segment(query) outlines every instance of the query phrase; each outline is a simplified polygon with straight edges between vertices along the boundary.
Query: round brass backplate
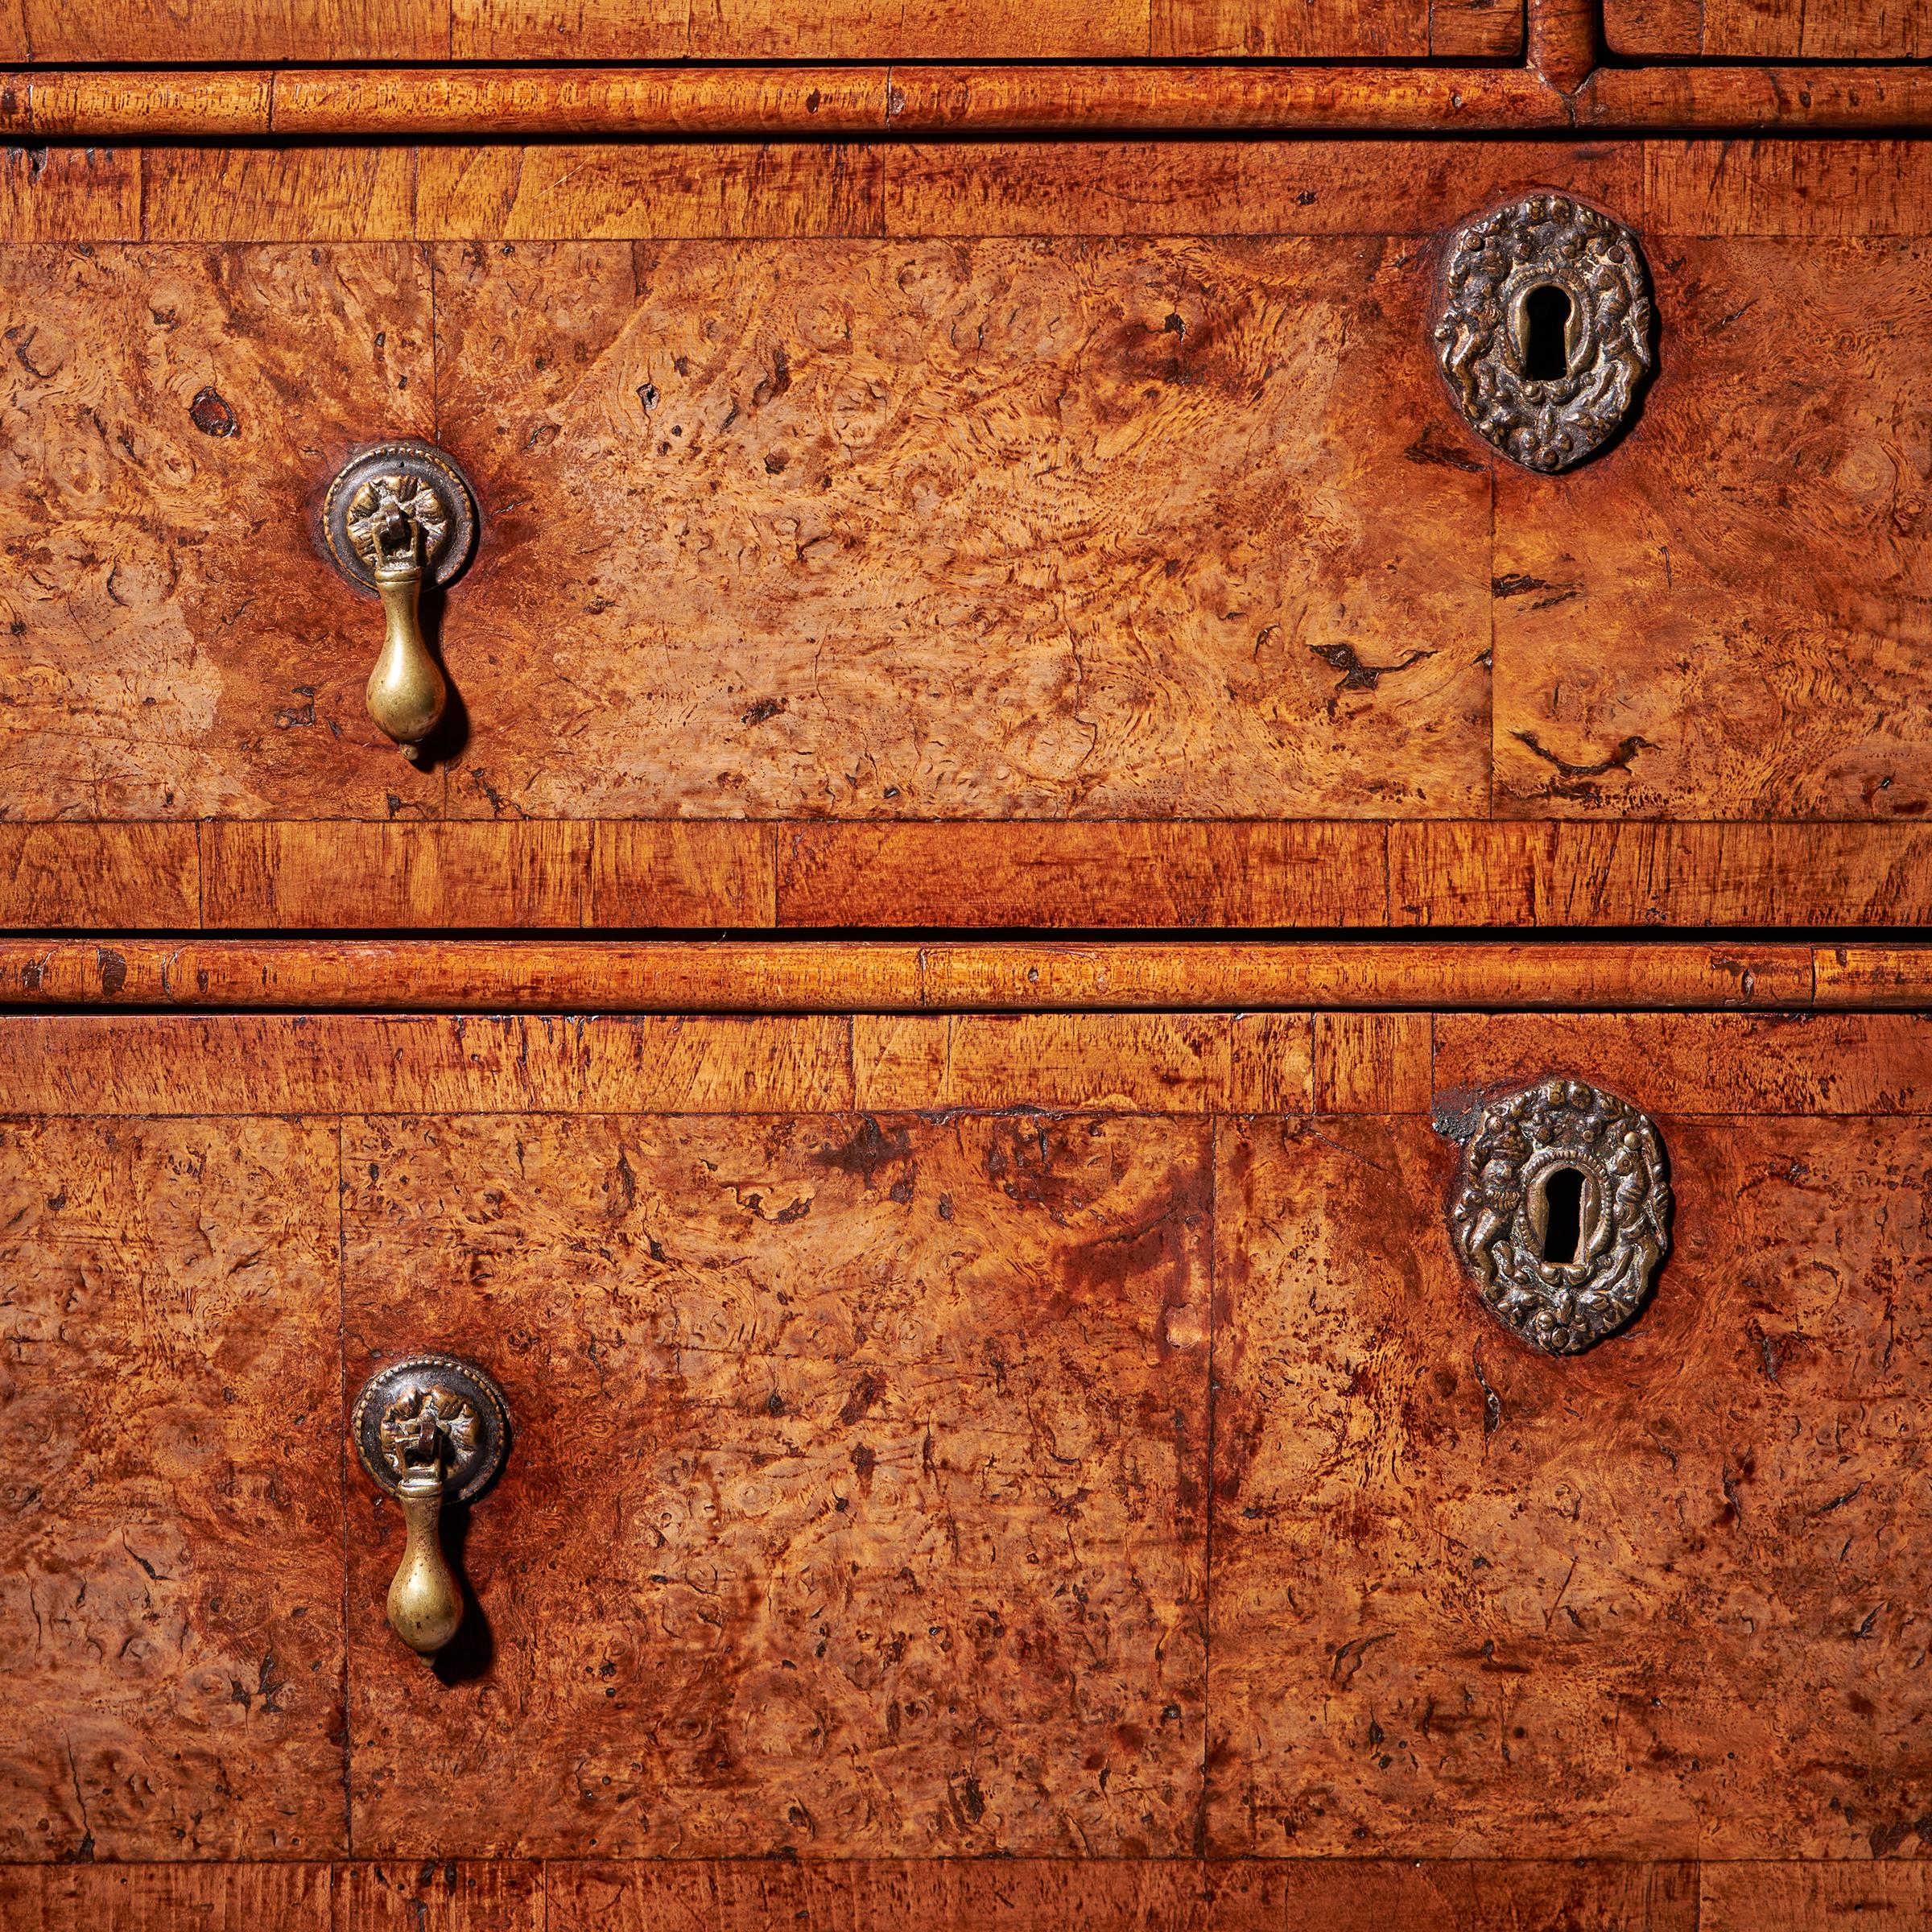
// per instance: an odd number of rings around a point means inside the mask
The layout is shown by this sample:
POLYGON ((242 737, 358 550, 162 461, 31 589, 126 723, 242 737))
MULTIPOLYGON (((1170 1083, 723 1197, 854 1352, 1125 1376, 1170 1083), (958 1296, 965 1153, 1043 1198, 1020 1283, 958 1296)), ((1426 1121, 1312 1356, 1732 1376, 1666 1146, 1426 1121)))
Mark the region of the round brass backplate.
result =
POLYGON ((350 1426, 360 1459, 374 1482, 393 1496, 407 1465, 402 1447, 417 1439, 427 1406, 444 1458, 446 1495, 451 1501, 470 1501, 486 1488, 502 1465, 510 1440, 510 1418, 506 1398, 493 1377, 476 1365, 441 1355, 420 1355, 379 1369, 363 1387, 350 1426))
POLYGON ((448 455, 420 440, 400 439, 366 447, 353 455, 329 485, 321 512, 322 535, 329 555, 342 574, 361 589, 374 591, 378 581, 368 545, 356 541, 355 529, 381 500, 387 499, 407 513, 413 504, 422 507, 413 518, 422 538, 423 574, 426 580, 445 585, 461 572, 473 548, 477 523, 474 493, 463 473, 448 455))

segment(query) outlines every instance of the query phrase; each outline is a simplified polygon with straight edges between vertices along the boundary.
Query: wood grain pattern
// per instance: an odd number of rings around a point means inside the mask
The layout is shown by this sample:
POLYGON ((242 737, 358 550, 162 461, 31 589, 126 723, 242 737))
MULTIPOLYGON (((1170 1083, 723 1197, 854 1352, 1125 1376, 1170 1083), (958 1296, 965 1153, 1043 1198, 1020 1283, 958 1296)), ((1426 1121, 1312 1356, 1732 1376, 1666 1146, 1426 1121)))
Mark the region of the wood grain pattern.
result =
MULTIPOLYGON (((416 1866, 143 1864, 89 1867, 0 1866, 0 1904, 13 1932, 329 1932, 332 1882, 335 1932, 390 1932, 393 1901, 407 1906, 409 1932, 535 1932, 530 1886, 538 1885, 550 1932, 760 1932, 777 1923, 822 1932, 1063 1932, 1071 1925, 1146 1928, 1148 1932, 1271 1932, 1311 1914, 1340 1932, 1378 1932, 1392 1922, 1451 1932, 1563 1926, 1567 1932, 1695 1932, 1698 1870, 1685 1862, 1098 1860, 549 1860, 541 1866, 435 1860, 416 1866)), ((1815 1922, 1801 1916, 1814 1897, 1841 1897, 1879 1928, 1905 1927, 1924 1887, 1914 1864, 1719 1864, 1704 1868, 1702 1909, 1731 1932, 1733 1910, 1761 1902, 1773 1910, 1750 1922, 1777 1932, 1806 1932, 1815 1922)))
POLYGON ((350 1541, 351 1710, 357 1843, 397 1852, 1044 1852, 1144 1855, 1186 1851, 1198 1829, 1206 1368, 1207 1129, 1198 1123, 844 1118, 840 1121, 348 1123, 347 1341, 351 1373, 398 1350, 486 1329, 518 1426, 517 1463, 469 1527, 464 1558, 490 1648, 488 1675, 424 1702, 419 1671, 381 1621, 382 1583, 398 1548, 393 1510, 359 1509, 350 1541), (402 1286, 417 1269, 445 1286, 433 1307, 402 1286), (474 1801, 454 1814, 441 1794, 454 1782, 474 1801))
MULTIPOLYGON (((1151 64, 978 63, 877 66, 711 66, 43 70, 0 75, 0 132, 63 142, 197 137, 229 142, 275 134, 290 138, 440 137, 500 142, 518 137, 807 136, 863 133, 1097 134, 1192 133, 1617 133, 1838 130, 1886 133, 1932 127, 1932 76, 1922 66, 1604 66, 1568 94, 1530 68, 1151 64)), ((1430 30, 1435 59, 1507 59, 1523 51, 1520 7, 1435 0, 1430 30)), ((674 192, 676 177, 658 175, 654 192, 674 192)))
POLYGON ((1435 60, 1470 59, 1503 61, 1518 57, 1525 51, 1525 0, 1430 0, 1429 22, 1429 52, 1435 60))
MULTIPOLYGON (((1915 825, 1868 824, 1685 824, 1555 822, 1189 824, 1136 822, 828 825, 777 829, 767 824, 544 821, 391 826, 331 821, 213 823, 200 826, 197 859, 186 826, 156 836, 37 826, 0 834, 20 855, 15 927, 58 924, 68 915, 136 928, 283 928, 391 926, 639 928, 654 927, 1141 928, 1178 927, 1234 929, 1793 927, 1909 928, 1932 923, 1932 834, 1915 825), (114 840, 126 836, 131 862, 89 883, 61 874, 69 860, 119 863, 114 840), (144 877, 133 859, 153 849, 158 865, 144 877)), ((1667 998, 1613 978, 1603 997, 1667 998)), ((1451 976, 1438 1003, 1458 1003, 1447 988, 1485 983, 1451 976)), ((1700 1003, 1729 1004, 1732 994, 1713 988, 1700 1003)), ((1194 1004, 1179 980, 1170 999, 1194 1004)))
POLYGON ((1901 1009, 1932 1009, 1932 959, 1913 948, 1875 947, 1843 947, 1818 950, 1814 962, 1815 997, 1818 1002, 1848 1003, 1901 1009))
POLYGON ((818 826, 790 831, 779 859, 777 918, 781 927, 937 927, 967 923, 1033 927, 1351 927, 1386 923, 1386 829, 1379 824, 1227 824, 1118 823, 1033 825, 1017 840, 1006 826, 964 824, 818 826))
MULTIPOLYGON (((890 126, 895 133, 1043 134, 1244 131, 1332 133, 1352 128, 1377 132, 1568 130, 1575 124, 1561 97, 1538 76, 1518 68, 1436 67, 1356 68, 1236 64, 1212 67, 1191 63, 1101 68, 1066 66, 898 65, 892 68, 890 126)), ((1451 22, 1466 23, 1472 42, 1500 20, 1521 40, 1521 14, 1491 8, 1452 8, 1438 0, 1434 32, 1449 32, 1451 22)), ((1451 58, 1475 57, 1474 45, 1445 50, 1451 58)))
MULTIPOLYGON (((816 66, 731 68, 350 69, 283 70, 275 74, 260 131, 303 138, 387 134, 483 137, 498 142, 521 136, 642 134, 836 134, 882 130, 887 124, 890 76, 877 68, 816 66)), ((34 89, 35 126, 41 126, 41 85, 34 89)))
POLYGON ((1756 137, 1773 128, 1893 131, 1932 126, 1932 74, 1922 66, 1599 68, 1571 99, 1578 123, 1609 132, 1696 128, 1709 134, 1730 130, 1756 137))
POLYGON ((455 241, 700 238, 732 239, 876 235, 883 232, 883 160, 877 148, 858 144, 791 143, 724 147, 676 145, 436 146, 418 151, 415 231, 426 239, 455 241))
POLYGON ((18 143, 0 149, 0 242, 27 243, 45 240, 79 243, 138 240, 142 233, 142 204, 139 150, 123 147, 35 148, 18 143))
POLYGON ((1433 1033, 1431 1016, 1418 1013, 1318 1013, 1314 1016, 1314 1108, 1319 1113, 1377 1113, 1426 1111, 1433 1100, 1433 1033))
POLYGON ((1911 1666, 1922 1644, 1923 1546, 1915 1530, 1924 1452, 1906 1422, 1926 1373, 1932 1141, 1921 1122, 1668 1120, 1678 1241, 1651 1306, 1627 1333, 1586 1356, 1555 1360, 1511 1343, 1460 1279, 1439 1222, 1455 1150, 1419 1121, 1365 1120, 1224 1128, 1217 1183, 1216 1288, 1228 1310, 1217 1335, 1208 1843, 1214 1852, 1342 1856, 1370 1842, 1427 1856, 1448 1847, 1514 1856, 1883 1856, 1918 1845, 1928 1799, 1911 1666))
POLYGON ((1699 1880, 1699 1932, 1813 1932, 1814 1928, 1852 1922, 1865 1932, 1899 1932, 1924 1925, 1932 1915, 1932 1889, 1926 1864, 1915 1857, 1846 1861, 1711 1862, 1702 1867, 1699 1880))
POLYGON ((0 1864, 0 1919, 11 1932, 347 1932, 332 1917, 332 1871, 325 1864, 265 1861, 234 1864, 204 1862, 41 1864, 0 1864))
MULTIPOLYGON (((344 1819, 336 1131, 328 1124, 31 1121, 0 1126, 0 1264, 7 1282, 1 1355, 0 1658, 14 1713, 0 1749, 0 1850, 13 1860, 312 1856, 341 1849, 344 1819)), ((105 1908, 158 1926, 166 1889, 105 1908)), ((266 1903, 275 1881, 236 1878, 229 1885, 266 1903)))
POLYGON ((1071 1108, 1158 1113, 1307 1108, 1312 1096, 1312 1043, 1307 1014, 1163 1016, 1086 1014, 859 1017, 852 1024, 857 1104, 869 1108, 980 1107, 1071 1108))
POLYGON ((1932 359, 1910 345, 1932 342, 1932 261, 1919 242, 1815 243, 1798 254, 1784 242, 1699 242, 1654 251, 1650 268, 1669 333, 1666 365, 1645 402, 1642 426, 1603 459, 1552 480, 1505 465, 1496 473, 1494 753, 1498 812, 1541 817, 1922 819, 1932 807, 1932 762, 1925 756, 1932 569, 1917 533, 1932 510, 1922 476, 1896 451, 1897 425, 1932 419, 1932 359))
POLYGON ((483 1862, 442 1858, 401 1864, 358 1863, 339 1866, 334 1876, 335 1932, 547 1932, 547 1885, 542 1867, 506 1861, 483 1862))
POLYGON ((142 940, 0 939, 0 1004, 423 1011, 855 1012, 1321 1008, 1907 1008, 1932 1005, 1932 948, 1642 942, 1220 941, 1215 940, 869 942, 846 939, 729 940, 142 940))
POLYGON ((1932 182, 1932 148, 1922 142, 1897 138, 1848 142, 1764 138, 1731 141, 1655 141, 1643 144, 1644 192, 1650 231, 1692 237, 1765 237, 1827 240, 1924 237, 1932 182))
POLYGON ((704 1113, 848 1107, 853 1103, 849 1023, 834 1017, 650 1018, 390 1016, 102 1015, 13 1016, 0 1021, 0 1063, 10 1073, 9 1104, 21 1111, 52 1115, 253 1115, 329 1112, 667 1111, 704 1113))
MULTIPOLYGON (((175 76, 139 112, 214 138, 208 147, 26 147, 0 150, 0 240, 258 239, 671 239, 881 235, 902 240, 1064 235, 1104 237, 1439 236, 1488 203, 1554 184, 1603 204, 1652 237, 1923 237, 1932 184, 1932 150, 1913 138, 1876 138, 1932 113, 1926 74, 1919 69, 1601 70, 1574 97, 1503 71, 1419 70, 1386 85, 1335 69, 1281 70, 1278 81, 1232 76, 1228 126, 1257 132, 1427 129, 1437 139, 1170 142, 1095 138, 1133 126, 1190 130, 1183 104, 1228 69, 1144 68, 1113 69, 914 69, 901 107, 941 130, 991 124, 1077 136, 1048 144, 1005 141, 514 142, 349 146, 310 140, 267 148, 221 143, 253 111, 249 87, 194 91, 175 76), (1705 114, 1718 128, 1748 133, 1761 112, 1774 138, 1547 141, 1453 139, 1457 130, 1666 130, 1705 114), (1794 138, 1813 126, 1873 130, 1864 140, 1794 138)), ((451 134, 438 77, 402 91, 384 130, 451 134)), ((812 134, 793 120, 764 124, 766 84, 753 74, 736 132, 812 134)), ((595 95, 581 134, 644 132, 595 95)), ((542 81, 511 76, 511 111, 536 114, 542 81)), ((654 117, 668 81, 632 76, 625 85, 654 117)), ((558 117, 576 114, 573 77, 553 76, 558 117)), ((88 124, 62 129, 58 87, 50 92, 52 137, 85 135, 88 124)))
POLYGON ((156 137, 245 139, 270 133, 277 74, 269 69, 109 71, 83 69, 28 72, 14 82, 27 108, 27 129, 44 138, 131 142, 156 137))
POLYGON ((142 4, 139 0, 20 0, 34 59, 47 62, 240 62, 312 59, 330 55, 345 60, 440 60, 450 52, 450 0, 252 0, 244 7, 216 0, 170 0, 165 7, 142 4))
POLYGON ((652 1861, 644 1865, 564 1862, 550 1866, 551 1932, 762 1931, 778 1924, 826 1932, 1065 1932, 1069 1926, 1133 1928, 1137 1932, 1274 1932, 1317 1922, 1336 1932, 1380 1932, 1393 1925, 1441 1932, 1491 1932, 1498 1926, 1578 1932, 1695 1932, 1698 1899, 1695 1872, 1688 1865, 1355 1860, 1208 1862, 1042 1860, 905 1861, 826 1866, 813 1863, 652 1861))
POLYGON ((212 823, 203 828, 203 921, 209 928, 543 927, 766 927, 775 919, 775 839, 767 826, 716 824, 514 822, 501 825, 336 821, 262 824, 212 823))
MULTIPOLYGON (((613 0, 455 0, 454 53, 459 59, 723 60, 864 60, 974 56, 1101 60, 1145 56, 1149 43, 1149 0, 1053 0, 1029 6, 1016 0, 952 0, 912 10, 893 0, 786 0, 783 5, 753 4, 752 0, 654 0, 642 7, 613 0)), ((1413 10, 1426 0, 1393 0, 1413 10)))
POLYGON ((1402 927, 1915 927, 1932 920, 1932 831, 1910 824, 1681 824, 1629 822, 1396 825, 1389 829, 1389 923, 1402 927))
POLYGON ((200 923, 200 862, 195 828, 180 824, 0 824, 0 927, 192 928, 200 923))
POLYGON ((1230 247, 1036 245, 590 247, 438 250, 442 437, 502 514, 463 590, 464 623, 489 641, 465 667, 465 702, 489 724, 452 791, 455 812, 917 818, 1343 815, 1466 811, 1484 802, 1487 476, 1415 457, 1414 421, 1430 378, 1397 345, 1422 327, 1420 277, 1389 244, 1283 242, 1230 247))
POLYGON ((1407 0, 1320 0, 1311 6, 1294 0, 1152 0, 1152 52, 1158 57, 1300 58, 1367 55, 1391 58, 1421 58, 1430 54, 1430 8, 1407 0))
POLYGON ((911 12, 888 0, 837 6, 819 0, 753 6, 746 0, 652 0, 642 7, 591 0, 285 0, 243 10, 184 0, 162 12, 118 0, 21 0, 24 21, 12 52, 0 40, 0 57, 56 63, 347 60, 765 60, 822 61, 964 58, 1103 60, 1223 54, 1312 58, 1418 58, 1431 54, 1503 57, 1521 48, 1521 0, 1318 0, 1317 5, 1288 6, 1276 0, 1055 0, 1027 7, 1013 0, 958 0, 911 12))
POLYGON ((284 146, 236 147, 147 147, 141 149, 142 236, 151 241, 195 242, 362 242, 408 241, 417 231, 415 151, 402 146, 284 146))
MULTIPOLYGON (((9 720, 0 758, 10 812, 20 817, 180 819, 209 813, 358 811, 374 817, 441 789, 439 778, 411 773, 365 716, 362 690, 378 629, 369 606, 312 555, 303 508, 312 490, 375 425, 410 434, 431 430, 429 281, 419 258, 403 247, 0 249, 0 328, 13 349, 0 365, 0 547, 12 567, 0 585, 0 692, 9 720)), ((179 865, 155 882, 155 905, 180 904, 179 865)))
MULTIPOLYGON (((1183 143, 1125 140, 1044 144, 977 141, 897 145, 886 155, 885 232, 894 237, 1088 236, 1356 236, 1435 237, 1492 202, 1558 182, 1611 209, 1641 208, 1645 159, 1652 144, 1551 146, 1528 141, 1319 141, 1275 143, 1207 140, 1183 143)), ((1776 163, 1755 157, 1737 164, 1744 180, 1776 163)), ((1418 278, 1426 283, 1434 263, 1417 257, 1418 278)))
POLYGON ((1777 1116, 1922 1115, 1932 1111, 1932 1014, 1726 1015, 1438 1015, 1435 1023, 1435 1083, 1439 1096, 1528 1081, 1573 1064, 1646 1109, 1671 1114, 1777 1116))
POLYGON ((1833 0, 1829 6, 1806 5, 1804 0, 1604 0, 1604 27, 1608 45, 1618 54, 1629 56, 1748 60, 1866 60, 1922 59, 1932 55, 1932 9, 1925 0, 1833 0))

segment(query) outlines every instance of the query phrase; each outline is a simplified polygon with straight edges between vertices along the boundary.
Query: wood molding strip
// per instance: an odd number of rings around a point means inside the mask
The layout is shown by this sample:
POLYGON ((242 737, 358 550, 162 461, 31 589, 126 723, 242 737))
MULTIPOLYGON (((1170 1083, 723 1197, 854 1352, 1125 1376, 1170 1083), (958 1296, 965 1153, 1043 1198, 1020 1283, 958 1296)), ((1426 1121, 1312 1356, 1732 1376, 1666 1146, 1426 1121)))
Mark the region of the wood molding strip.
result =
POLYGON ((1008 1108, 1171 1115, 1307 1112, 1430 1113, 1437 1104, 1577 1066, 1643 1108, 1686 1117, 1932 1115, 1932 1015, 1885 1013, 1449 1013, 1416 1016, 1317 1016, 1306 1012, 477 1015, 356 1013, 62 1013, 0 1014, 9 1115, 223 1117, 327 1113, 726 1113, 1008 1108))
POLYGON ((1221 64, 1026 65, 924 62, 886 66, 287 68, 11 71, 0 75, 0 137, 59 144, 196 140, 766 138, 927 138, 935 134, 1118 135, 1379 133, 1391 134, 1918 132, 1932 129, 1932 70, 1922 66, 1681 66, 1589 70, 1575 19, 1537 39, 1542 67, 1366 68, 1221 64))
POLYGON ((1389 1013, 1445 1009, 1915 1011, 1932 1008, 1932 947, 1631 942, 1341 941, 949 942, 478 940, 0 939, 0 1006, 444 1012, 774 1013, 1244 1010, 1389 1013))
POLYGON ((1559 821, 1005 822, 1002 823, 505 820, 0 824, 0 930, 194 932, 848 929, 1197 930, 1774 929, 1798 932, 1932 927, 1932 827, 1895 823, 1797 822, 1740 824, 1559 821))

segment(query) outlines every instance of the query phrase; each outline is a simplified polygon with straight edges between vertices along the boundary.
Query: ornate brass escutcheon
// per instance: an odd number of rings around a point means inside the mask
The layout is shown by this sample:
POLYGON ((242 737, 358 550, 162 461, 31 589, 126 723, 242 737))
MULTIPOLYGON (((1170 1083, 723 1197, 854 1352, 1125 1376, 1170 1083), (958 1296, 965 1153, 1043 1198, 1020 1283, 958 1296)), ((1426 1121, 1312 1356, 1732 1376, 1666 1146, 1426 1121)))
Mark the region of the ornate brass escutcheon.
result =
POLYGON ((509 1414, 502 1391, 485 1371, 454 1358, 431 1355, 408 1358, 380 1371, 364 1385, 350 1425, 358 1454, 373 1481, 401 1505, 405 1529, 405 1548, 387 1593, 387 1618, 398 1635, 420 1655, 431 1656, 452 1640, 463 1620, 462 1591, 442 1550, 440 1523, 444 1501, 469 1502, 486 1488, 502 1464, 509 1440, 509 1414))
POLYGON ((324 500, 321 525, 330 555, 345 577, 380 597, 386 621, 383 643, 367 687, 371 717, 413 762, 420 761, 422 745, 443 716, 448 694, 447 679, 423 636, 419 606, 425 576, 438 585, 450 582, 467 562, 475 538, 474 497, 466 480, 448 457, 425 443, 398 440, 358 452, 333 479, 324 500))
POLYGON ((1633 233, 1608 216, 1557 193, 1535 193, 1470 222, 1454 237, 1447 254, 1442 308, 1434 333, 1442 367, 1463 415, 1480 436, 1513 460, 1534 471, 1556 473, 1586 460, 1612 439, 1630 415, 1652 361, 1653 310, 1642 256, 1633 233))
POLYGON ((1581 1353, 1629 1323, 1642 1304, 1654 1271, 1669 1253, 1671 1199, 1662 1140, 1652 1120, 1641 1110, 1581 1080, 1555 1075, 1530 1087, 1477 1102, 1467 1111, 1439 1115, 1438 1130, 1463 1144, 1463 1171, 1448 1210, 1451 1238, 1484 1303, 1514 1333, 1547 1354, 1581 1353))

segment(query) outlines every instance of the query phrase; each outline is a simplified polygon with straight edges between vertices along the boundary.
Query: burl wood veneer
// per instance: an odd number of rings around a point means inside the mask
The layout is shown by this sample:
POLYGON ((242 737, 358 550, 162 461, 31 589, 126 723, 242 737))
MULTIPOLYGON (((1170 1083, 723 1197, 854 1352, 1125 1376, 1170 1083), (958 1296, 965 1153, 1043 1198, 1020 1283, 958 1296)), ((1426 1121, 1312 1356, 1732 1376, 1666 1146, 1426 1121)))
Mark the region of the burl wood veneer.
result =
POLYGON ((1926 916, 1926 676, 1912 648, 1926 592, 1911 427, 1926 413, 1923 150, 1907 141, 1435 141, 56 148, 6 164, 5 475, 10 803, 2 910, 11 921, 226 926, 869 924, 1910 924, 1926 916), (1517 471, 1463 427, 1426 341, 1442 236, 1468 213, 1541 184, 1563 186, 1629 220, 1648 253, 1662 318, 1658 373, 1629 431, 1596 461, 1557 479, 1517 471), (305 504, 350 442, 381 427, 437 435, 477 479, 482 547, 440 618, 462 719, 427 772, 398 760, 362 706, 375 617, 308 549, 305 504), (151 824, 165 849, 67 858, 101 819, 151 824))
POLYGON ((6 1344, 0 1361, 0 1660, 11 1707, 0 1740, 0 1854, 10 1860, 311 1859, 345 1851, 339 1307, 336 1131, 328 1121, 27 1118, 0 1126, 0 1315, 6 1344))
POLYGON ((1920 1121, 1666 1118, 1678 1234, 1652 1306, 1624 1335, 1567 1362, 1517 1348, 1467 1294, 1439 1229, 1451 1154, 1425 1119, 1364 1118, 1319 1123, 1253 1121, 1223 1135, 1218 1180, 1216 1488, 1210 1667, 1209 1840, 1228 1852, 1344 1856, 1396 1839, 1420 1855, 1868 1858, 1921 1844, 1932 1781, 1917 1741, 1925 1711, 1907 1686, 1925 1637, 1916 1498, 1925 1478, 1916 1426, 1927 1373, 1932 1146, 1920 1121))
POLYGON ((394 1642, 380 1606, 398 1546, 394 1512, 357 1496, 350 1578, 353 1834, 385 1855, 1041 1853, 1172 1856, 1194 1846, 1201 1757, 1208 1221, 1208 1132, 1199 1123, 840 1117, 802 1121, 617 1121, 530 1118, 350 1122, 344 1129, 346 1352, 352 1382, 396 1352, 484 1332, 518 1422, 518 1476, 474 1515, 464 1556, 484 1615, 443 1669, 457 1679, 426 1703, 421 1664, 394 1642))
MULTIPOLYGON (((10 1551, 27 1722, 0 1768, 16 1856, 349 1858, 328 1896, 406 1903, 410 1860, 450 1857, 1152 1857, 1201 1925, 1247 1925, 1285 1899, 1430 1899, 1456 1925, 1504 1880, 1463 1860, 1601 1858, 1558 1888, 1583 1922, 1683 1923, 1686 1861, 1893 1859, 1918 1842, 1917 1524, 1932 1025, 1913 1014, 952 1014, 507 1022, 444 1018, 54 1016, 0 1021, 19 1116, 6 1136, 15 1356, 10 1551), (1674 1249, 1646 1312, 1585 1358, 1530 1354, 1484 1314, 1452 1261, 1440 1216, 1456 1156, 1430 1108, 1554 1066, 1587 1073, 1657 1116, 1678 1197, 1674 1249), (468 1348, 505 1381, 518 1420, 510 1466, 456 1538, 476 1601, 470 1630, 434 1671, 401 1649, 381 1617, 395 1513, 354 1477, 341 1513, 343 1402, 371 1365, 432 1346, 468 1348), (1400 1879, 1370 1858, 1450 1861, 1400 1879), (1290 1876, 1243 1859, 1335 1860, 1290 1876)), ((739 1896, 702 1865, 554 1872, 551 1901, 739 1896)), ((1032 1925, 1097 1878, 1050 1865, 1012 1881, 1032 1925)), ((44 1913, 80 1893, 9 1878, 44 1913)))

